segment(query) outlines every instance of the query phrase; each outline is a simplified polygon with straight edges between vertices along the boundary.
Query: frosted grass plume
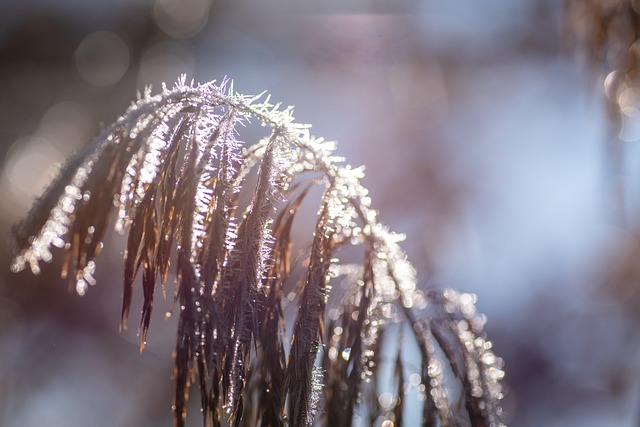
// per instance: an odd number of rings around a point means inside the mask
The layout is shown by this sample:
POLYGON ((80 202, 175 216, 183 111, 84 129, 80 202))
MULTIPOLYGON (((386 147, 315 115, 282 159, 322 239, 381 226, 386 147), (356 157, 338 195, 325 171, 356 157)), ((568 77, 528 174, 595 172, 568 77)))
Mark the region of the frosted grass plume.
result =
MULTIPOLYGON (((165 291, 171 265, 175 270, 174 302, 179 314, 174 373, 176 384, 173 408, 177 427, 185 426, 187 393, 194 381, 199 388, 205 425, 219 426, 226 418, 231 425, 302 426, 317 424, 351 425, 355 413, 366 413, 374 423, 390 420, 400 426, 403 395, 392 412, 367 404, 363 396, 379 396, 375 378, 379 374, 381 338, 396 324, 408 323, 421 351, 420 367, 423 425, 502 425, 501 398, 502 361, 494 355, 483 331, 484 318, 475 314, 474 297, 449 291, 423 290, 417 286, 416 273, 398 243, 404 238, 379 223, 366 189, 360 183, 363 169, 350 167, 333 154, 336 143, 310 135, 310 126, 295 123, 292 108, 282 108, 263 95, 251 97, 235 93, 231 82, 198 84, 187 83, 184 75, 174 86, 154 95, 148 88, 128 110, 63 167, 57 179, 36 203, 25 220, 14 228, 16 254, 11 269, 40 272, 41 262, 50 262, 56 252, 64 252, 62 276, 69 278, 80 296, 95 282, 96 259, 111 221, 116 231, 127 235, 121 327, 127 327, 134 285, 139 272, 144 299, 139 329, 143 350, 153 308, 154 291, 158 282, 165 291), (313 187, 323 191, 309 243, 295 247, 291 234, 296 215, 313 187), (253 123, 262 125, 267 133, 256 142, 242 140, 238 130, 253 123), (362 261, 358 264, 340 262, 341 251, 349 246, 362 247, 362 261), (297 304, 290 340, 285 332, 285 304, 297 304), (331 287, 339 281, 345 292, 332 298, 331 287)), ((404 391, 405 365, 399 362, 393 374, 399 395, 404 391)))

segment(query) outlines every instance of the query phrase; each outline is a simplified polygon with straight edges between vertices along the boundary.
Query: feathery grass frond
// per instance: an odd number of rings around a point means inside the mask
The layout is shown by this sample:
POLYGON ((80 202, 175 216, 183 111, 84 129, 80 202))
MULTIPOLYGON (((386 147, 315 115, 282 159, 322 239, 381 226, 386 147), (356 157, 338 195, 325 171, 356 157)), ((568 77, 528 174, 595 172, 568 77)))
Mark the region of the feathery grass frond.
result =
POLYGON ((315 398, 312 381, 314 377, 313 372, 315 368, 314 363, 317 355, 318 347, 324 335, 325 305, 328 280, 328 271, 334 246, 333 237, 333 231, 329 224, 328 206, 331 189, 325 195, 323 203, 318 215, 318 222, 315 229, 307 276, 293 333, 288 365, 286 375, 286 385, 289 402, 289 421, 297 426, 308 426, 312 424, 314 419, 314 404, 315 398))
POLYGON ((396 355, 394 409, 377 404, 379 391, 372 377, 381 374, 381 336, 387 326, 408 321, 421 353, 421 375, 424 425, 454 425, 465 416, 474 425, 501 426, 501 361, 494 356, 482 330, 483 318, 476 315, 472 296, 452 292, 425 292, 416 286, 416 273, 397 243, 403 239, 378 222, 365 188, 360 183, 363 170, 352 168, 333 155, 334 143, 310 136, 309 126, 295 123, 291 108, 281 109, 263 96, 249 97, 234 93, 226 83, 187 84, 183 77, 174 87, 154 96, 149 89, 115 122, 65 165, 56 181, 35 204, 26 219, 14 228, 16 254, 12 269, 40 272, 40 261, 49 262, 59 247, 66 254, 62 273, 81 296, 95 281, 95 265, 112 211, 117 232, 128 233, 125 251, 121 327, 126 328, 136 279, 141 271, 143 302, 139 331, 143 350, 153 309, 153 297, 159 280, 165 295, 170 266, 174 264, 176 281, 173 299, 179 315, 174 374, 176 385, 174 404, 175 426, 185 426, 186 404, 192 381, 199 385, 205 427, 222 425, 305 426, 320 422, 345 426, 352 425, 356 413, 367 410, 372 424, 388 416, 400 424, 406 389, 402 345, 396 355), (309 256, 293 274, 292 255, 295 251, 292 228, 300 208, 314 186, 323 191, 308 252, 303 244, 296 250, 309 256), (237 129, 254 121, 268 129, 267 135, 255 143, 241 140, 237 129), (463 417, 455 406, 454 387, 448 387, 447 368, 462 386, 466 411, 463 417), (363 247, 364 259, 358 266, 339 262, 343 250, 349 246, 363 247), (290 342, 286 333, 285 305, 297 304, 290 342), (342 294, 330 290, 341 279, 342 294))

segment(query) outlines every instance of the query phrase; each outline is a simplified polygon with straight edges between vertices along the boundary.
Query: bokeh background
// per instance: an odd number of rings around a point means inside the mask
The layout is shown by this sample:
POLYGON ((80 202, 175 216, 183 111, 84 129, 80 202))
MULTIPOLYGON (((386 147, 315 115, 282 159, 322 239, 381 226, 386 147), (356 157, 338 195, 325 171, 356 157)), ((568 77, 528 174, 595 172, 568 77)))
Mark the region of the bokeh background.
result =
MULTIPOLYGON (((314 134, 339 141, 338 152, 353 165, 366 165, 365 183, 384 223, 408 236, 404 245, 424 286, 451 287, 478 295, 478 308, 489 316, 488 331, 498 354, 506 360, 507 422, 514 426, 636 426, 640 421, 640 245, 637 237, 640 226, 640 129, 629 119, 623 129, 605 113, 602 76, 587 72, 563 41, 563 2, 552 0, 489 0, 463 3, 444 0, 263 1, 169 0, 32 0, 28 2, 3 1, 0 16, 0 231, 5 237, 48 183, 60 163, 92 138, 103 124, 115 120, 144 86, 176 81, 180 73, 201 82, 230 76, 241 93, 271 92, 272 99, 296 106, 297 121, 313 124, 314 134)), ((9 273, 10 247, 0 245, 0 426, 171 426, 171 355, 176 325, 157 308, 146 351, 140 356, 135 329, 118 332, 123 239, 110 237, 98 264, 98 284, 83 297, 68 291, 54 264, 38 275, 9 273)), ((196 397, 189 423, 200 425, 196 397)))

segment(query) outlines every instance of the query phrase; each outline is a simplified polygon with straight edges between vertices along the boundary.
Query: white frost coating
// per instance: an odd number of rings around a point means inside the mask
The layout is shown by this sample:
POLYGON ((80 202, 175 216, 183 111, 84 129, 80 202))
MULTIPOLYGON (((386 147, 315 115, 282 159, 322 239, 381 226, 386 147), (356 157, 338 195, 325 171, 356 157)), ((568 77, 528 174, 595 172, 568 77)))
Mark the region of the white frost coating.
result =
POLYGON ((219 141, 211 140, 215 129, 219 125, 218 116, 216 115, 211 117, 206 121, 206 125, 197 126, 192 131, 195 136, 195 142, 198 149, 195 165, 204 165, 198 181, 194 203, 193 217, 191 227, 191 240, 190 261, 197 276, 201 276, 201 267, 198 263, 198 254, 202 251, 206 230, 205 220, 213 202, 213 193, 212 182, 217 170, 213 164, 216 154, 215 148, 219 145, 219 141))
POLYGON ((131 223, 131 219, 129 211, 130 201, 133 200, 135 194, 133 190, 133 186, 135 181, 136 171, 136 165, 138 164, 140 156, 144 155, 144 150, 142 147, 138 153, 134 154, 131 158, 125 172, 122 182, 118 200, 118 216, 116 222, 115 229, 118 233, 122 234, 131 223))
POLYGON ((312 426, 314 421, 314 417, 317 412, 321 399, 321 395, 323 391, 324 387, 324 376, 322 368, 318 367, 314 367, 312 374, 312 383, 311 388, 312 392, 310 400, 310 406, 309 410, 307 414, 306 426, 312 426))
POLYGON ((482 398, 483 409, 488 414, 488 418, 492 426, 503 426, 499 419, 503 410, 497 404, 503 397, 503 390, 500 382, 504 376, 504 361, 493 353, 491 343, 481 336, 483 326, 486 320, 485 316, 476 314, 475 304, 477 297, 473 294, 459 293, 455 290, 447 289, 444 293, 447 303, 444 308, 451 313, 457 312, 462 314, 463 318, 455 323, 456 331, 461 343, 465 349, 464 355, 468 371, 468 376, 471 383, 471 392, 474 397, 482 398))
MULTIPOLYGON (((161 153, 168 147, 168 143, 163 136, 166 137, 166 132, 168 129, 156 133, 149 142, 147 154, 146 152, 142 165, 139 171, 139 179, 138 186, 136 190, 137 200, 141 200, 146 191, 146 187, 154 181, 157 175, 161 162, 161 153)), ((161 127, 166 128, 166 123, 161 127)))
POLYGON ((444 371, 443 365, 440 359, 436 353, 432 335, 430 330, 423 328, 423 332, 425 340, 425 349, 428 359, 427 373, 429 384, 429 391, 441 420, 452 420, 453 416, 450 405, 445 384, 444 371))
POLYGON ((137 151, 132 156, 126 168, 117 200, 118 214, 115 229, 118 233, 123 233, 126 228, 130 226, 135 214, 135 209, 139 206, 146 195, 148 188, 156 179, 161 162, 162 153, 169 148, 169 137, 170 129, 167 123, 179 112, 179 108, 172 106, 164 107, 158 111, 156 115, 146 114, 129 130, 129 139, 135 139, 146 133, 150 134, 143 142, 137 151))
MULTIPOLYGON (((212 112, 195 131, 195 139, 198 149, 196 164, 202 169, 197 185, 192 224, 190 260, 198 277, 200 276, 202 266, 198 264, 198 256, 203 249, 207 226, 207 218, 219 204, 225 205, 230 197, 228 193, 237 190, 232 181, 235 171, 235 165, 240 159, 240 151, 243 144, 235 138, 235 126, 242 123, 242 116, 238 116, 232 110, 223 116, 216 114, 212 112), (214 194, 213 181, 219 178, 228 183, 229 187, 220 200, 214 200, 214 194), (215 131, 219 130, 219 136, 214 138, 215 131), (218 176, 221 172, 225 176, 218 176)), ((231 220, 227 225, 226 236, 226 249, 231 250, 235 242, 236 224, 231 220)))
POLYGON ((111 141, 107 140, 98 145, 94 153, 88 157, 76 171, 69 184, 65 186, 63 194, 59 198, 58 203, 51 211, 48 219, 38 234, 32 237, 30 246, 19 253, 14 259, 10 269, 15 272, 23 270, 27 264, 35 275, 40 272, 39 261, 49 262, 52 258, 51 246, 64 247, 65 237, 74 218, 74 212, 78 201, 83 200, 82 188, 88 177, 95 162, 104 148, 111 141))

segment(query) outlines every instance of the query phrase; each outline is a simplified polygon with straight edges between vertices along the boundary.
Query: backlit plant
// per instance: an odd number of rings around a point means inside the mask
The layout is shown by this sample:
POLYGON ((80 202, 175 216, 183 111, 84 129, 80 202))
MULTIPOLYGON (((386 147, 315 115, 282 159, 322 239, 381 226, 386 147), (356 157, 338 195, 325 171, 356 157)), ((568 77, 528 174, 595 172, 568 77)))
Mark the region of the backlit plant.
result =
POLYGON ((175 355, 175 426, 185 425, 187 395, 192 382, 199 386, 205 425, 305 426, 315 424, 349 427, 357 416, 371 425, 403 425, 403 407, 412 386, 422 404, 422 426, 502 426, 502 360, 495 356, 483 330, 485 317, 476 313, 474 295, 417 288, 416 273, 397 243, 402 239, 378 222, 365 188, 359 183, 363 170, 349 167, 333 155, 334 143, 310 136, 309 126, 294 123, 291 108, 281 109, 262 96, 250 97, 237 94, 226 84, 187 84, 183 77, 174 87, 154 96, 149 89, 119 118, 62 168, 57 179, 35 204, 25 221, 15 227, 16 256, 11 268, 40 272, 40 261, 49 262, 57 251, 65 253, 61 277, 70 279, 80 296, 95 282, 95 261, 115 211, 115 230, 128 236, 124 259, 124 286, 121 325, 127 327, 135 278, 141 274, 143 301, 140 328, 142 350, 146 341, 156 286, 174 278, 178 331, 175 355), (400 324, 406 324, 419 349, 418 366, 408 366, 401 344, 390 375, 394 384, 390 399, 381 399, 382 345, 396 338, 400 324), (298 245, 291 232, 302 204, 321 189, 311 239, 298 245), (244 141, 239 131, 252 123, 262 125, 266 132, 257 142, 244 141), (289 311, 292 315, 290 335, 285 328, 289 311), (404 379, 413 368, 413 384, 404 379))

